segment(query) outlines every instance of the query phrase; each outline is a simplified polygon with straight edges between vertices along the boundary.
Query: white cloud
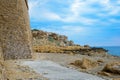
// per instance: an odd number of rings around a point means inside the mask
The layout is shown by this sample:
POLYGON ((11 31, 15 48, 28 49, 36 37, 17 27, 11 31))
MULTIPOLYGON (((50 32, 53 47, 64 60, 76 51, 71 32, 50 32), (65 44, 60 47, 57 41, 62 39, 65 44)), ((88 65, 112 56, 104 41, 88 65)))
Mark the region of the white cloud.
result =
MULTIPOLYGON (((109 18, 109 23, 120 23, 120 20, 119 20, 112 18, 110 20, 109 18)), ((120 27, 120 26, 119 25, 119 27, 120 27)))
POLYGON ((78 22, 84 24, 90 25, 94 24, 100 20, 97 19, 89 18, 82 15, 89 14, 96 15, 100 17, 104 17, 112 15, 115 15, 120 13, 120 9, 118 5, 116 4, 120 3, 120 1, 118 0, 116 1, 119 3, 114 3, 109 0, 103 0, 105 1, 101 0, 73 0, 69 1, 71 0, 63 1, 65 0, 60 1, 52 0, 53 1, 59 3, 59 5, 63 4, 64 3, 65 5, 69 5, 69 7, 65 7, 61 6, 61 10, 62 10, 66 9, 65 10, 63 14, 61 11, 56 12, 51 8, 50 7, 51 5, 57 8, 57 5, 54 6, 54 4, 48 4, 51 2, 48 0, 34 0, 36 1, 32 0, 29 0, 29 6, 30 10, 29 10, 31 18, 33 18, 41 21, 44 20, 51 20, 55 21, 55 20, 63 22, 71 23, 72 22, 78 22), (96 4, 100 6, 101 6, 101 8, 95 7, 92 6, 94 5, 96 4), (103 10, 106 13, 102 13, 103 10), (48 5, 50 6, 47 6, 48 5))
POLYGON ((61 18, 58 14, 48 11, 44 11, 42 14, 43 18, 50 20, 61 20, 61 18))
POLYGON ((63 7, 61 8, 67 10, 66 12, 68 12, 63 15, 65 16, 61 15, 61 12, 57 12, 57 13, 53 11, 48 7, 46 7, 47 3, 48 0, 46 0, 46 2, 43 1, 42 3, 41 0, 40 1, 38 0, 34 1, 30 0, 29 3, 29 9, 30 7, 29 14, 30 12, 30 17, 41 21, 44 20, 58 20, 64 22, 69 22, 67 23, 72 22, 77 22, 85 24, 91 24, 95 22, 95 20, 88 18, 82 17, 81 14, 87 13, 85 12, 89 11, 93 9, 88 9, 88 8, 84 6, 86 6, 85 2, 81 2, 80 0, 71 1, 71 2, 69 1, 67 5, 71 6, 67 8, 67 9, 63 7), (87 11, 85 10, 87 9, 87 11))
POLYGON ((69 15, 68 13, 66 17, 62 19, 62 21, 67 22, 77 22, 90 25, 91 24, 92 24, 97 20, 89 18, 88 18, 81 16, 85 13, 88 13, 89 11, 89 13, 94 11, 94 9, 88 7, 87 3, 81 0, 74 0, 74 1, 71 5, 70 3, 70 8, 68 9, 69 13, 69 15))
MULTIPOLYGON (((29 13, 32 14, 34 10, 37 6, 38 5, 40 5, 38 0, 34 1, 33 0, 29 0, 28 4, 29 6, 29 13)), ((31 15, 30 14, 30 16, 31 16, 31 15)))
POLYGON ((84 27, 78 26, 62 26, 61 29, 64 29, 62 30, 67 31, 75 33, 79 33, 84 31, 84 27))
POLYGON ((36 23, 44 21, 44 23, 42 24, 46 24, 48 25, 41 25, 40 27, 34 26, 35 27, 38 29, 44 30, 49 32, 53 32, 61 34, 66 35, 72 39, 74 37, 75 40, 75 37, 78 42, 79 42, 83 41, 84 43, 86 39, 86 42, 90 43, 98 45, 98 44, 105 45, 105 44, 107 45, 113 42, 112 44, 118 43, 119 46, 119 43, 120 45, 118 37, 112 40, 108 39, 111 36, 115 36, 111 34, 106 34, 108 31, 108 27, 110 30, 114 29, 113 31, 117 29, 120 29, 119 25, 120 19, 115 17, 118 16, 119 16, 120 10, 120 0, 29 0, 29 13, 32 21, 35 20, 38 22, 36 23), (97 41, 102 41, 100 42, 94 43, 97 41), (50 20, 51 22, 51 23, 49 22, 50 20), (75 26, 72 25, 76 24, 75 25, 75 26), (109 36, 108 37, 108 38, 105 37, 109 36), (88 38, 91 37, 91 39, 88 38), (93 39, 97 38, 96 39, 96 40, 93 39), (92 40, 94 42, 92 43, 92 40), (117 22, 117 26, 116 24, 117 22), (114 42, 115 41, 117 42, 114 42))
POLYGON ((99 13, 98 16, 105 17, 107 17, 119 15, 120 11, 120 2, 119 4, 120 1, 119 0, 115 0, 113 3, 111 0, 106 0, 104 1, 100 0, 100 5, 103 5, 103 9, 102 7, 101 11, 105 11, 105 13, 99 13))
POLYGON ((47 27, 40 27, 40 29, 46 31, 50 32, 54 32, 60 34, 70 36, 68 37, 72 36, 77 35, 75 36, 81 35, 82 36, 87 35, 87 32, 89 35, 88 30, 86 27, 80 26, 63 26, 55 28, 55 26, 48 26, 50 27, 45 28, 47 27))

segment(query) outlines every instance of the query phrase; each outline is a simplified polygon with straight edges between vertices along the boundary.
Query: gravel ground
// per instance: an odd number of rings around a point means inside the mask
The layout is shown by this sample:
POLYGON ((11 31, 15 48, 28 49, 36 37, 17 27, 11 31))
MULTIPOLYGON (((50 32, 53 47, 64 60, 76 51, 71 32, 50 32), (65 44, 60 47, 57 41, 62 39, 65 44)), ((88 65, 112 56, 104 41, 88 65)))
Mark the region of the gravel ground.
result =
POLYGON ((22 61, 23 65, 27 65, 28 66, 34 70, 38 73, 42 75, 43 75, 43 77, 49 78, 51 80, 112 80, 112 78, 107 77, 99 75, 96 73, 102 70, 106 63, 116 61, 120 61, 120 58, 113 57, 109 57, 91 56, 76 54, 75 55, 73 54, 68 54, 52 53, 33 53, 34 57, 34 59, 32 60, 24 60, 22 61), (74 66, 70 65, 70 63, 75 61, 76 60, 82 60, 83 58, 87 58, 93 60, 93 61, 102 60, 105 62, 103 63, 99 66, 100 67, 94 68, 91 70, 83 71, 82 69, 78 68, 77 68, 74 66))
POLYGON ((80 72, 83 72, 99 76, 107 80, 111 80, 113 77, 116 78, 118 77, 116 76, 110 77, 108 76, 104 76, 97 73, 99 72, 103 69, 106 64, 112 62, 116 62, 120 61, 120 58, 118 57, 109 56, 105 57, 97 56, 90 56, 77 54, 73 55, 75 54, 67 54, 53 53, 34 53, 34 56, 35 60, 49 60, 61 65, 62 66, 75 69, 80 72), (82 60, 83 58, 87 58, 93 61, 101 60, 104 62, 102 63, 97 67, 94 68, 90 70, 84 70, 80 68, 76 67, 72 65, 69 64, 77 60, 82 60))
POLYGON ((72 69, 64 67, 56 63, 49 60, 38 60, 40 61, 37 60, 35 61, 25 61, 21 64, 24 65, 26 65, 33 69, 34 70, 38 73, 42 74, 42 75, 50 80, 106 80, 99 77, 89 74, 77 71, 77 70, 72 69))

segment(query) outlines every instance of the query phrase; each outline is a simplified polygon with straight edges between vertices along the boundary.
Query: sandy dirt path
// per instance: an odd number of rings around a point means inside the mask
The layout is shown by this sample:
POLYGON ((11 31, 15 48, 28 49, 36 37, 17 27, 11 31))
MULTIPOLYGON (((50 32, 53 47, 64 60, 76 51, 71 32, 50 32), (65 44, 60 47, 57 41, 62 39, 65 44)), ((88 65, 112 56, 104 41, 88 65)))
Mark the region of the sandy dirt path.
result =
POLYGON ((34 70, 38 73, 42 74, 42 75, 50 80, 106 80, 99 77, 89 74, 77 71, 77 70, 72 69, 64 67, 54 62, 47 60, 36 60, 34 61, 24 61, 23 60, 22 65, 24 65, 28 66, 34 70))

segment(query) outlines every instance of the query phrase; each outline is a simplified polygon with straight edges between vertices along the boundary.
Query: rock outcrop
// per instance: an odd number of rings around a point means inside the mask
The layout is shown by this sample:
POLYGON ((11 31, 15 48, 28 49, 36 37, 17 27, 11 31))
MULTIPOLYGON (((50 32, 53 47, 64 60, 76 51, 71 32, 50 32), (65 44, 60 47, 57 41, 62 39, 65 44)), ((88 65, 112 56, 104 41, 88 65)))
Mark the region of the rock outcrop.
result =
POLYGON ((84 47, 84 49, 80 49, 78 53, 82 54, 82 55, 95 56, 107 56, 108 54, 107 55, 107 50, 106 50, 103 48, 92 47, 88 46, 90 47, 84 47))
POLYGON ((33 44, 34 46, 39 45, 40 46, 45 45, 58 46, 71 46, 76 45, 72 42, 74 41, 68 40, 67 36, 63 35, 60 35, 55 33, 42 31, 43 30, 38 30, 34 29, 33 31, 32 29, 33 40, 33 44))
POLYGON ((113 74, 117 74, 120 75, 120 62, 112 62, 114 63, 110 63, 106 64, 106 65, 102 71, 113 74))
POLYGON ((112 80, 120 80, 120 78, 115 78, 112 80))
POLYGON ((83 60, 76 60, 75 62, 71 63, 71 64, 81 68, 82 69, 87 69, 85 70, 89 69, 92 69, 98 66, 98 63, 89 59, 85 58, 81 59, 83 60))
POLYGON ((46 32, 41 30, 34 29, 33 31, 32 29, 33 41, 33 47, 34 51, 38 52, 47 53, 66 53, 79 54, 91 56, 106 56, 107 54, 107 50, 103 49, 104 48, 91 47, 88 45, 81 46, 76 44, 74 44, 74 42, 70 40, 68 40, 67 36, 63 35, 61 35, 54 33, 50 32, 46 32))
POLYGON ((120 62, 109 62, 111 63, 107 63, 101 71, 97 73, 103 76, 110 77, 114 79, 112 80, 120 80, 120 62))

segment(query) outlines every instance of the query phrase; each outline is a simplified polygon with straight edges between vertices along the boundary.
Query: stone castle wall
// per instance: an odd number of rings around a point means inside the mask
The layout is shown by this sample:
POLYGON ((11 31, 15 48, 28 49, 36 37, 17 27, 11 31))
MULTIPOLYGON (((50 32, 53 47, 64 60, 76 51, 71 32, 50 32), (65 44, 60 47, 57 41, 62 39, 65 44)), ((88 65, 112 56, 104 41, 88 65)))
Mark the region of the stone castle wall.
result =
POLYGON ((27 58, 31 58, 32 49, 31 45, 31 41, 32 41, 30 28, 29 21, 28 10, 28 6, 26 4, 26 0, 0 0, 0 46, 2 50, 1 50, 3 54, 4 59, 18 59, 27 58))

